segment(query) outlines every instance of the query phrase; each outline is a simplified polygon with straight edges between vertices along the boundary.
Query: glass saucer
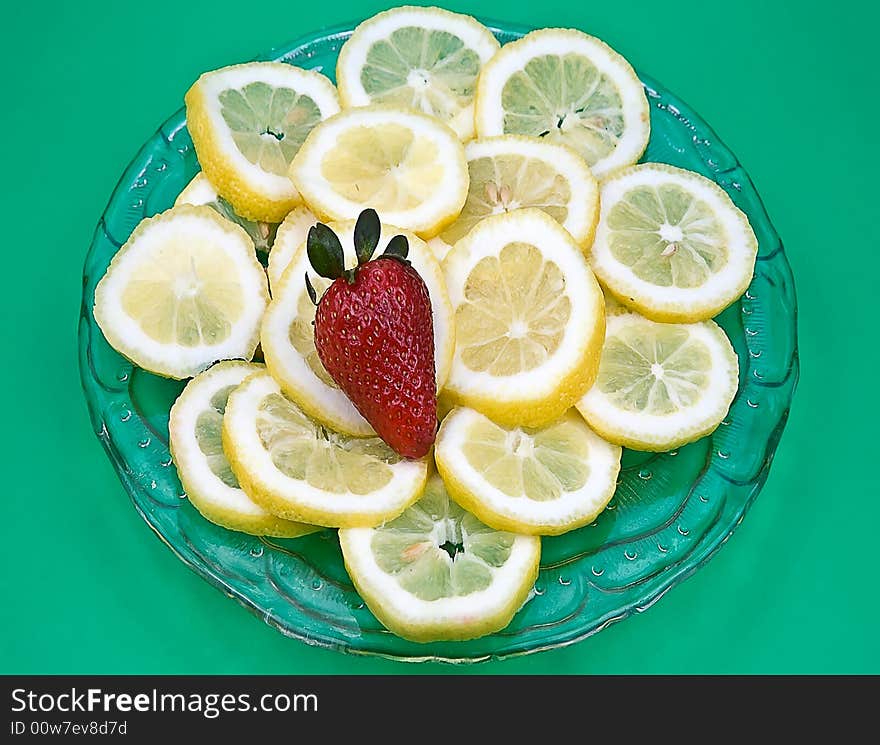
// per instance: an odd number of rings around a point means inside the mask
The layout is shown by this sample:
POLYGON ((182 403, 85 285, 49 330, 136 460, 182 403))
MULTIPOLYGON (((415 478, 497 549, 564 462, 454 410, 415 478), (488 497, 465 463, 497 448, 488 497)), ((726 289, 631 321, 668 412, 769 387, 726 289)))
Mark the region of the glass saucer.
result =
MULTIPOLYGON (((184 384, 159 378, 133 366, 108 346, 92 316, 94 289, 112 257, 142 218, 166 209, 199 168, 181 108, 142 147, 124 172, 97 227, 85 261, 79 333, 79 358, 82 382, 93 425, 137 511, 164 543, 190 568, 283 633, 310 644, 356 654, 372 654, 408 660, 475 661, 528 653, 573 643, 650 606, 709 559, 737 527, 765 481, 787 416, 798 375, 795 287, 781 243, 749 178, 734 156, 693 110, 650 78, 642 75, 651 107, 652 138, 643 160, 664 162, 696 171, 716 181, 748 215, 760 243, 755 276, 745 296, 718 317, 740 357, 740 388, 729 415, 714 434, 671 453, 653 454, 625 451, 619 486, 613 500, 594 524, 562 536, 543 539, 542 568, 532 597, 505 630, 473 641, 421 644, 405 641, 384 629, 362 603, 346 575, 335 532, 327 530, 296 540, 263 539, 229 531, 205 521, 186 499, 168 451, 167 412, 184 384)), ((337 54, 353 26, 318 32, 260 56, 322 71, 333 79, 337 54)), ((490 21, 489 25, 503 43, 518 37, 528 30, 490 21)))

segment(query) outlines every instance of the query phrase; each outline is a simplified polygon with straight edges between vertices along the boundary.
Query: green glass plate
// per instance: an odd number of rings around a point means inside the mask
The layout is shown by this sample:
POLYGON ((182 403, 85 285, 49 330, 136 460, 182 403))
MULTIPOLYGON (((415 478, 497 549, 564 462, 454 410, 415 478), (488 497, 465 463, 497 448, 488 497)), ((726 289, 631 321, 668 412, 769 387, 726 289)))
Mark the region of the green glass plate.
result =
MULTIPOLYGON (((782 245, 749 178, 736 159, 695 112, 648 77, 642 76, 651 106, 652 136, 644 160, 665 162, 701 173, 719 183, 748 215, 760 243, 755 276, 745 296, 718 317, 740 358, 740 388, 728 417, 714 434, 669 454, 625 452, 619 486, 606 511, 593 524, 563 536, 544 539, 541 571, 533 595, 504 631, 474 641, 422 644, 404 641, 384 629, 362 603, 345 572, 335 532, 328 530, 295 540, 260 539, 214 526, 202 518, 186 499, 168 452, 167 413, 183 384, 161 379, 134 367, 108 346, 92 317, 94 289, 113 256, 142 218, 166 209, 199 168, 182 110, 173 114, 143 147, 125 170, 98 225, 85 262, 79 336, 81 378, 94 428, 141 517, 186 565, 285 634, 311 644, 357 654, 374 654, 409 660, 474 661, 534 652, 575 642, 654 604, 666 591, 700 567, 729 538, 764 483, 787 416, 798 375, 795 287, 782 245)), ((353 26, 318 33, 272 50, 261 58, 281 60, 333 76, 337 54, 353 26)), ((502 43, 517 38, 527 30, 489 22, 502 43)))

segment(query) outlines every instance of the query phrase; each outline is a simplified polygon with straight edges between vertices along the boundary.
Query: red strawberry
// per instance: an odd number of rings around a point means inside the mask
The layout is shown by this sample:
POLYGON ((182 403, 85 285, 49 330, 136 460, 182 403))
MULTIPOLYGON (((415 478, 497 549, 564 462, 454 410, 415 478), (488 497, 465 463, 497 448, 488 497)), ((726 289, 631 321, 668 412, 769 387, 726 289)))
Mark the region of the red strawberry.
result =
POLYGON ((306 249, 311 263, 318 275, 334 280, 319 302, 306 276, 309 293, 317 305, 315 324, 315 342, 320 359, 330 375, 383 440, 401 456, 419 458, 427 454, 435 439, 437 426, 434 344, 431 304, 426 284, 407 260, 408 244, 405 235, 394 236, 380 257, 371 259, 379 241, 380 223, 375 210, 364 210, 356 223, 354 238, 358 266, 344 270, 343 250, 338 238, 328 226, 319 223, 310 229, 306 249))

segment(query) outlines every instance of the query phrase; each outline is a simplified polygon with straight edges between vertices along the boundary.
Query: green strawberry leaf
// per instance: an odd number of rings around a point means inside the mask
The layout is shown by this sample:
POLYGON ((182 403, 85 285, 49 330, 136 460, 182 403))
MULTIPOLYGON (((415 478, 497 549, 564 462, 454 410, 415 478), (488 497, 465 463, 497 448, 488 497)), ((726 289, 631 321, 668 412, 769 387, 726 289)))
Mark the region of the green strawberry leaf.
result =
POLYGON ((380 222, 377 212, 372 209, 365 209, 360 214, 357 220, 354 231, 354 244, 358 265, 363 265, 371 259, 379 241, 381 228, 380 222))
POLYGON ((310 228, 307 240, 307 254, 311 264, 318 275, 333 280, 343 275, 344 269, 344 258, 343 249, 338 237, 327 225, 320 222, 310 228))
POLYGON ((408 241, 405 236, 400 234, 393 237, 389 242, 382 256, 403 260, 406 260, 408 255, 408 241))

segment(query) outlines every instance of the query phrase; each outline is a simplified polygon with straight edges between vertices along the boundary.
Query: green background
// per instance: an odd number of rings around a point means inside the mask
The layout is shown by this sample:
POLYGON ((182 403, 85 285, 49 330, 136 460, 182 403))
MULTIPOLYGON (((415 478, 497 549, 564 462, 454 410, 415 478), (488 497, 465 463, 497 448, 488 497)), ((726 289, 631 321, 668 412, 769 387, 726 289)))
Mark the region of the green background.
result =
MULTIPOLYGON (((452 9, 534 25, 576 26, 604 39, 698 110, 749 170, 787 247, 798 289, 802 379, 769 481, 740 529, 712 562, 648 611, 570 648, 454 671, 518 673, 657 673, 880 672, 878 553, 877 387, 878 211, 876 121, 880 121, 875 64, 877 9, 865 2, 799 3, 746 0, 720 5, 702 2, 577 3, 545 0, 530 3, 450 2, 452 9)), ((201 71, 240 61, 303 33, 372 14, 385 6, 370 2, 106 2, 13 4, 0 31, 3 85, 1 191, 5 249, 2 388, 4 483, 0 590, 0 673, 446 673, 452 668, 348 657, 285 639, 186 569, 137 517, 89 425, 76 363, 76 329, 83 259, 94 227, 124 166, 163 120, 180 105, 186 89, 201 71)))

